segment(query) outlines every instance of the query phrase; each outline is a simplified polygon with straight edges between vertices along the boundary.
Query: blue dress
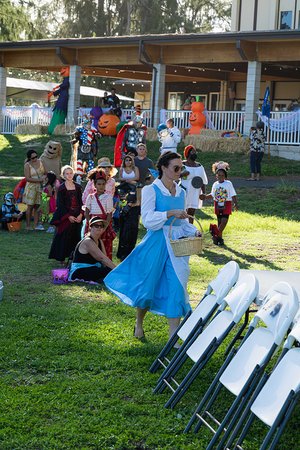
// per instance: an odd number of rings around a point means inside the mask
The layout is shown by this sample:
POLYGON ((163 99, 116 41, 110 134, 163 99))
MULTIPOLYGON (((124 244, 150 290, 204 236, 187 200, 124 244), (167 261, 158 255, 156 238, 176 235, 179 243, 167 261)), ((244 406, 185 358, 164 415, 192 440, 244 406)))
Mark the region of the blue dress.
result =
MULTIPOLYGON (((186 287, 189 273, 188 261, 190 257, 175 257, 168 238, 169 225, 173 218, 171 217, 163 223, 160 229, 156 230, 149 229, 141 242, 122 263, 110 272, 104 280, 106 287, 121 299, 124 303, 134 307, 145 308, 154 313, 171 318, 183 317, 190 309, 189 300, 186 287)), ((164 195, 157 185, 159 181, 143 189, 155 189, 155 211, 167 211, 173 209, 184 209, 185 199, 185 193, 181 188, 180 195, 176 196, 164 195)), ((185 220, 176 219, 172 226, 172 237, 177 238, 181 236, 194 235, 196 228, 185 220)))

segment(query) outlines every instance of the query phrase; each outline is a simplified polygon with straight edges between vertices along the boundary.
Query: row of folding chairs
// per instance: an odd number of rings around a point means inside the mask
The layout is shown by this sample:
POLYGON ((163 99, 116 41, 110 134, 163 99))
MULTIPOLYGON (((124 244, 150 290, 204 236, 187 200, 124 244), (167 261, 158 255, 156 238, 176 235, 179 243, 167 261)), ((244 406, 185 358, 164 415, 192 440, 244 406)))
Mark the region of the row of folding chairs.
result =
MULTIPOLYGON (((237 348, 233 346, 210 386, 199 403, 185 429, 187 433, 193 426, 196 433, 204 424, 212 431, 213 436, 207 447, 208 450, 214 449, 221 450, 233 448, 241 448, 255 417, 270 427, 260 449, 274 449, 297 402, 300 391, 300 349, 295 346, 300 340, 300 325, 299 300, 294 289, 287 282, 279 282, 270 288, 263 300, 263 306, 259 309, 250 323, 247 332, 237 348), (216 404, 222 410, 222 390, 230 391, 234 400, 222 419, 213 416, 212 407, 216 404), (289 334, 279 358, 270 376, 268 367, 274 355, 280 347, 289 330, 289 334)), ((258 296, 259 287, 255 276, 249 273, 239 280, 239 266, 233 261, 224 266, 213 281, 209 285, 203 297, 193 312, 187 315, 180 326, 151 366, 149 371, 154 372, 162 367, 163 371, 153 392, 161 393, 167 388, 171 390, 171 395, 164 407, 174 408, 192 385, 211 358, 233 329, 237 329, 233 343, 240 337, 246 325, 246 321, 240 326, 243 317, 258 296), (186 362, 192 365, 185 375, 178 379, 186 362), (172 358, 172 349, 179 339, 182 344, 172 358)))

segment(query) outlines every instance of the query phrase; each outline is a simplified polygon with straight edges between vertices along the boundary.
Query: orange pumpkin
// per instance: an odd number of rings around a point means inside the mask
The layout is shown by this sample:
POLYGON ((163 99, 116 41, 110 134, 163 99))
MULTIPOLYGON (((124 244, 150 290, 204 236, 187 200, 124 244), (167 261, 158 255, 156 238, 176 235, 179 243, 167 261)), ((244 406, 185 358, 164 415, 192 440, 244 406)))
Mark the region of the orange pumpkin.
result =
POLYGON ((191 112, 189 117, 189 121, 191 125, 191 127, 188 134, 191 135, 195 135, 200 134, 205 125, 206 121, 206 118, 203 112, 205 108, 204 104, 201 102, 193 102, 191 106, 191 112))
POLYGON ((119 124, 120 120, 116 115, 110 114, 103 114, 100 118, 98 122, 98 129, 101 134, 107 136, 115 136, 117 133, 117 125, 119 124))

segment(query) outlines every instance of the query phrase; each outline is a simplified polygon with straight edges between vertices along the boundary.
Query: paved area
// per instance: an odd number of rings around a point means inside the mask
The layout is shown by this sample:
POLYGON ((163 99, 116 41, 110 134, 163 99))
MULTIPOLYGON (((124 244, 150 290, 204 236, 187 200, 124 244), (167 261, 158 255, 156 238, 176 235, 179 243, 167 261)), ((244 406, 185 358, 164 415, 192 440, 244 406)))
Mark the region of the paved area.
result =
MULTIPOLYGON (((283 184, 294 185, 300 189, 300 176, 280 176, 278 177, 262 177, 260 181, 254 181, 245 179, 247 178, 235 177, 229 177, 229 179, 233 184, 235 188, 243 187, 260 189, 263 188, 273 188, 279 186, 283 184)), ((215 181, 215 178, 209 177, 209 186, 215 181)))
MULTIPOLYGON (((244 187, 251 188, 251 187, 259 189, 262 188, 273 188, 279 185, 283 184, 294 185, 300 189, 300 176, 281 176, 277 177, 264 177, 259 181, 252 181, 245 178, 239 177, 229 177, 233 184, 235 188, 244 187)), ((13 179, 14 180, 20 180, 24 177, 10 176, 0 176, 0 181, 3 180, 13 179)), ((209 185, 211 186, 215 180, 215 177, 211 176, 213 177, 209 177, 209 185)))

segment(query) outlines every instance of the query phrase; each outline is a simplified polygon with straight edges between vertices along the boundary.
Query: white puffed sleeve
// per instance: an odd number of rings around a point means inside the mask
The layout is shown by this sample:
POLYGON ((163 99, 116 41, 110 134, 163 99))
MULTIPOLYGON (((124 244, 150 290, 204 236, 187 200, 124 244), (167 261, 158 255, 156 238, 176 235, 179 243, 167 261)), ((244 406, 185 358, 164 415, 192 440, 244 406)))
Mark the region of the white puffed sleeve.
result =
POLYGON ((163 212, 155 210, 156 202, 156 196, 154 187, 151 185, 145 186, 142 190, 141 214, 142 218, 142 223, 147 229, 155 231, 161 229, 164 225, 167 220, 167 211, 163 211, 163 212))

